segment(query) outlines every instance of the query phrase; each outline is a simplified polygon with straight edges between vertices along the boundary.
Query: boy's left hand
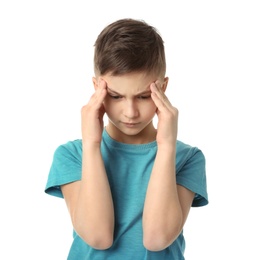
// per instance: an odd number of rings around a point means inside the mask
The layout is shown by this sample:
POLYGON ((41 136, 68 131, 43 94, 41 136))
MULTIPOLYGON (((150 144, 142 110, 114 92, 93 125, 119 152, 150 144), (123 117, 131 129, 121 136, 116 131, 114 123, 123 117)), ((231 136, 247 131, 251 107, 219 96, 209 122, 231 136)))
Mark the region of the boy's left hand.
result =
POLYGON ((156 138, 158 145, 175 145, 176 143, 177 138, 178 118, 178 109, 172 106, 165 94, 161 84, 158 80, 150 85, 151 92, 152 92, 151 96, 154 102, 157 107, 158 125, 157 126, 157 134, 156 138))

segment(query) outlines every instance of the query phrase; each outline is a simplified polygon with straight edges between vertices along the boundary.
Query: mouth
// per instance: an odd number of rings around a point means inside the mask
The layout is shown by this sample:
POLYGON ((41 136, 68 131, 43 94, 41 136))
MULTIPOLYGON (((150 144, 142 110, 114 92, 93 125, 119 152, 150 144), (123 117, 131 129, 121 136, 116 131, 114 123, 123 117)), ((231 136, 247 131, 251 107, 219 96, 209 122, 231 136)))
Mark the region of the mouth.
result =
POLYGON ((127 127, 131 128, 136 127, 139 123, 126 122, 122 122, 124 126, 125 125, 127 127))

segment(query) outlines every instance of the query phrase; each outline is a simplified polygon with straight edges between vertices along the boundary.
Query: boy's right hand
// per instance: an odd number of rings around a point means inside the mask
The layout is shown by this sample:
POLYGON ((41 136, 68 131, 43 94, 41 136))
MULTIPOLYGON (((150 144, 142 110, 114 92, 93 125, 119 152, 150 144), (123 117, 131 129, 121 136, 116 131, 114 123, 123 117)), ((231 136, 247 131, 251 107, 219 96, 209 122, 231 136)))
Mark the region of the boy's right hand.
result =
POLYGON ((103 117, 105 113, 105 108, 104 110, 103 102, 106 96, 107 92, 107 85, 105 81, 101 79, 99 79, 98 86, 95 91, 95 92, 91 97, 89 101, 86 105, 82 107, 81 112, 81 120, 82 140, 82 144, 96 144, 100 145, 102 138, 102 133, 104 124, 103 121, 103 117))

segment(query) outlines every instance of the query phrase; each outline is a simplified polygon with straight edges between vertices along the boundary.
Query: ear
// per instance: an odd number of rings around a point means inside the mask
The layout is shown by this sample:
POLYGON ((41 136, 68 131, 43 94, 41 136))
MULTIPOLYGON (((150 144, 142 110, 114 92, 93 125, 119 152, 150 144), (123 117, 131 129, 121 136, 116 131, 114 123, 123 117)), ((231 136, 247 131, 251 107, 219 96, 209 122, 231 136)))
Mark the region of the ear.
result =
POLYGON ((95 90, 98 88, 98 79, 96 77, 92 77, 92 80, 95 90))
POLYGON ((167 77, 165 77, 163 81, 163 83, 162 88, 165 93, 168 83, 169 79, 168 77, 167 77))

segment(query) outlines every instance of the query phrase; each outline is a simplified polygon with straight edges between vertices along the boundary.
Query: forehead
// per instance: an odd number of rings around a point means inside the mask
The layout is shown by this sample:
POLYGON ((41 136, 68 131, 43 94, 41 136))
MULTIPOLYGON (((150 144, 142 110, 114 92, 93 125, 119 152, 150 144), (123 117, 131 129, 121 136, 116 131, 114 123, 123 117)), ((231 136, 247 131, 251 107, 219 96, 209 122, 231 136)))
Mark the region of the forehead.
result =
POLYGON ((139 73, 133 73, 117 76, 105 75, 101 77, 107 82, 107 87, 112 90, 117 92, 118 93, 123 94, 128 93, 135 94, 140 92, 145 91, 150 89, 150 85, 151 83, 156 81, 157 79, 156 75, 152 74, 147 74, 141 73, 137 72, 139 73))

